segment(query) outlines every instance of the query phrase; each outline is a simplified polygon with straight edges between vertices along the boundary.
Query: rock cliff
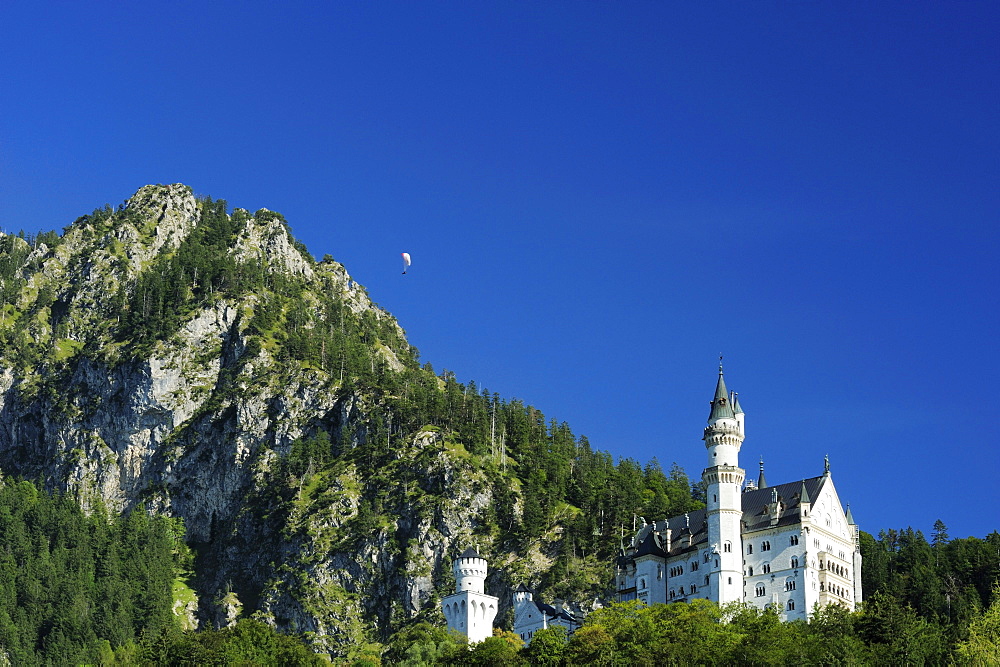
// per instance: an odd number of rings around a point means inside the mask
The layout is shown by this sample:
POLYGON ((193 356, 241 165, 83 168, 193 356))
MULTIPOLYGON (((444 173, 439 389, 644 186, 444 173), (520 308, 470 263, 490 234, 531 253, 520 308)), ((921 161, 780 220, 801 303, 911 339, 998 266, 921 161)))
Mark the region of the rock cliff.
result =
MULTIPOLYGON (((197 555, 198 622, 225 625, 241 614, 256 615, 283 629, 309 633, 318 647, 340 654, 349 646, 380 638, 409 619, 436 614, 438 596, 450 593, 450 557, 473 542, 499 557, 503 550, 483 518, 496 502, 496 482, 448 434, 434 428, 405 430, 393 420, 392 401, 407 401, 415 378, 437 378, 421 369, 398 324, 334 261, 315 262, 291 236, 282 217, 268 210, 226 212, 224 203, 196 199, 188 186, 145 186, 120 207, 99 209, 69 225, 61 236, 32 239, 1 236, 0 297, 0 469, 74 494, 86 508, 102 504, 113 512, 140 510, 182 517, 197 555)), ((505 602, 510 583, 500 571, 487 584, 505 602)))

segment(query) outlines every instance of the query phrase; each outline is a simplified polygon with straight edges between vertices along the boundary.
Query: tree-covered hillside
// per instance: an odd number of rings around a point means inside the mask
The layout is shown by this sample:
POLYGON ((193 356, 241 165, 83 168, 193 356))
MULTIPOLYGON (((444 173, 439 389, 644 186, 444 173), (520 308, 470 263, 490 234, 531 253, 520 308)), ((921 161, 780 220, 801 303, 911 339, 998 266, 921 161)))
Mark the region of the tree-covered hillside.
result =
MULTIPOLYGON (((252 214, 174 185, 145 187, 119 207, 103 206, 56 233, 0 236, 0 468, 4 476, 0 516, 0 643, 12 663, 310 662, 298 637, 317 653, 350 660, 440 664, 530 660, 531 664, 721 662, 741 664, 939 662, 989 647, 992 591, 1000 574, 998 535, 951 541, 940 524, 930 544, 915 530, 862 536, 867 603, 857 614, 825 613, 809 625, 777 624, 773 615, 742 610, 720 626, 720 611, 697 605, 644 610, 616 606, 594 614, 569 644, 553 637, 554 659, 541 642, 522 652, 510 636, 491 640, 472 652, 441 633, 440 598, 453 590, 451 558, 473 545, 491 562, 486 592, 501 598, 498 626, 510 627, 510 593, 522 582, 543 600, 609 601, 613 555, 637 518, 674 516, 703 506, 684 470, 597 451, 568 425, 516 397, 502 397, 421 360, 392 315, 379 308, 333 257, 317 261, 292 236, 282 215, 263 209, 252 214), (702 632, 720 642, 709 659, 683 639, 702 632)), ((669 461, 669 443, 649 443, 669 461)))
POLYGON ((282 215, 263 209, 252 214, 174 186, 148 186, 118 207, 103 206, 56 233, 0 236, 0 469, 71 497, 89 512, 103 506, 112 517, 140 513, 182 519, 195 554, 191 583, 200 627, 223 627, 252 616, 284 631, 305 632, 317 648, 336 654, 375 648, 396 630, 423 619, 441 623, 438 597, 449 592, 451 557, 474 543, 495 568, 486 585, 507 606, 511 589, 524 582, 544 596, 588 601, 608 595, 610 557, 637 517, 676 514, 701 506, 683 469, 612 457, 526 401, 496 394, 421 361, 393 316, 378 308, 332 257, 317 261, 293 238, 282 215))

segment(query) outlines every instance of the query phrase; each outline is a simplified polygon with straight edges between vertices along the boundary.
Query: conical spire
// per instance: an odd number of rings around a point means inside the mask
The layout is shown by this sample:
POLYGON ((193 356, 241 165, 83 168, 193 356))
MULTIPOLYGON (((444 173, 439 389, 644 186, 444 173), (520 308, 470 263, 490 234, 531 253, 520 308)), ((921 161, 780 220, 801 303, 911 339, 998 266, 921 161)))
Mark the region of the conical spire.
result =
POLYGON ((712 406, 710 416, 708 420, 710 423, 722 418, 735 419, 735 414, 730 403, 728 391, 724 381, 722 364, 720 359, 719 375, 714 399, 711 404, 712 406))
POLYGON ((849 504, 847 505, 846 518, 848 525, 857 525, 852 515, 851 509, 849 504))
POLYGON ((757 484, 757 488, 760 489, 767 487, 764 470, 764 461, 762 456, 759 463, 759 476, 757 484))
POLYGON ((732 392, 732 407, 735 415, 743 414, 743 411, 739 403, 738 399, 738 395, 736 392, 732 392))
POLYGON ((800 503, 812 503, 809 495, 805 484, 803 479, 800 492, 800 503))

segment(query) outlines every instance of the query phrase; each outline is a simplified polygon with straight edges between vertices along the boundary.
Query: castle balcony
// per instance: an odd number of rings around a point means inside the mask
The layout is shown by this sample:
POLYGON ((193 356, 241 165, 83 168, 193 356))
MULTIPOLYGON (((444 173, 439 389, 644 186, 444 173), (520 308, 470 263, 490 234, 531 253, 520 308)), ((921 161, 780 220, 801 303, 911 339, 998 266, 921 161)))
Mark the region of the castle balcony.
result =
POLYGON ((718 483, 741 484, 745 478, 745 470, 737 466, 725 465, 720 465, 705 469, 703 473, 703 480, 709 484, 718 483))

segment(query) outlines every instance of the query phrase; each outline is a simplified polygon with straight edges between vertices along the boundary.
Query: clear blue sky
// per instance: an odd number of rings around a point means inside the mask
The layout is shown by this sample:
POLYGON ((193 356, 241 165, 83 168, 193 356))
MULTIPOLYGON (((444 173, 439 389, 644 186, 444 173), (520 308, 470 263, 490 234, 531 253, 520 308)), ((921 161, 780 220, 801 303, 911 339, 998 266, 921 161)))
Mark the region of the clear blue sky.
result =
POLYGON ((752 475, 762 455, 772 484, 819 474, 829 453, 836 485, 865 531, 911 525, 926 531, 941 517, 953 536, 984 535, 1000 526, 1000 442, 997 409, 1000 249, 1000 2, 573 2, 2 3, 0 14, 0 227, 7 231, 59 229, 98 206, 119 203, 144 184, 181 182, 233 206, 279 210, 318 259, 329 252, 399 320, 425 360, 505 396, 522 398, 617 456, 678 462, 696 479, 705 463, 702 435, 720 352, 748 418, 742 461, 752 475), (413 256, 411 273, 401 276, 399 252, 413 256))

